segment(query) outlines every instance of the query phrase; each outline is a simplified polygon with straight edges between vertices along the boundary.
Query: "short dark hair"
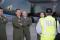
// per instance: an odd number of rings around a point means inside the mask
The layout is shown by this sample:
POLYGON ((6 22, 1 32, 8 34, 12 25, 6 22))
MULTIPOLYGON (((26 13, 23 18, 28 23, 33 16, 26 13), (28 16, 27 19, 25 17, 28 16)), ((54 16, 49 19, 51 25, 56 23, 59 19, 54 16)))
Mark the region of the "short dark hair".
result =
POLYGON ((21 10, 19 9, 14 10, 17 12, 17 10, 21 10))
POLYGON ((52 9, 51 8, 47 8, 46 11, 46 13, 52 13, 52 9))
MULTIPOLYGON (((17 12, 17 10, 22 10, 20 9, 16 9, 15 12, 17 12)), ((21 11, 21 15, 22 17, 22 13, 21 11)), ((16 15, 16 14, 15 13, 15 15, 16 15)))

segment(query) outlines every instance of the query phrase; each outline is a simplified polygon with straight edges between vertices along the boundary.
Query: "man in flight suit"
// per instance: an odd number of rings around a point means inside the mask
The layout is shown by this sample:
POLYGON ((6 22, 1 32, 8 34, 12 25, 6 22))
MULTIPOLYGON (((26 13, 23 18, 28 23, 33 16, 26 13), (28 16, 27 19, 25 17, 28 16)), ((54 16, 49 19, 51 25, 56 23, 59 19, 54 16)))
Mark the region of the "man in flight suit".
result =
POLYGON ((20 9, 16 9, 16 15, 12 22, 13 24, 13 40, 23 40, 23 33, 22 22, 21 14, 21 10, 20 9))
POLYGON ((0 40, 7 40, 6 31, 6 27, 7 19, 3 14, 3 8, 0 7, 0 40))
POLYGON ((29 31, 30 27, 31 23, 32 25, 32 19, 29 17, 28 16, 27 12, 25 11, 22 12, 23 18, 22 16, 23 20, 22 18, 23 22, 23 33, 26 38, 26 40, 31 40, 30 33, 30 29, 29 31))

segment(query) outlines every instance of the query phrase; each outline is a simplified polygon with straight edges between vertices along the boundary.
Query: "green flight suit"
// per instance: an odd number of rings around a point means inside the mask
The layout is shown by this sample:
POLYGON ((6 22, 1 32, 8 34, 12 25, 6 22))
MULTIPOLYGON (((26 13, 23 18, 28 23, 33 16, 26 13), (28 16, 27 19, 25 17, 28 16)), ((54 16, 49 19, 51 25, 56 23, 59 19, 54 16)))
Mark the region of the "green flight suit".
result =
POLYGON ((7 40, 6 32, 6 28, 7 18, 3 16, 0 16, 0 40, 7 40))
POLYGON ((23 19, 23 33, 26 38, 26 40, 31 40, 30 33, 30 29, 29 31, 30 26, 32 23, 32 19, 29 17, 25 18, 23 17, 22 21, 23 19))
POLYGON ((22 26, 22 22, 21 18, 22 20, 21 16, 19 19, 16 15, 15 19, 14 17, 12 22, 13 26, 13 40, 24 40, 23 35, 23 30, 22 26))

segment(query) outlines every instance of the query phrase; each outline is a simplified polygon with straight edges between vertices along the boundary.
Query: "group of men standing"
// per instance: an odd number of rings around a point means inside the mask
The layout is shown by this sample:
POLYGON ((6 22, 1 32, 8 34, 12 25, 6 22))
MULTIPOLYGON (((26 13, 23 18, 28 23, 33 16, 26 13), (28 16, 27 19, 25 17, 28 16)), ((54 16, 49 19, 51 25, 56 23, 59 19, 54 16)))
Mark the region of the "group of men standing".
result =
MULTIPOLYGON (((13 40, 24 40, 24 35, 26 37, 26 40, 31 40, 31 37, 30 37, 30 30, 29 29, 31 24, 32 24, 32 20, 31 17, 28 17, 28 13, 26 11, 21 11, 20 9, 16 9, 15 14, 16 14, 16 16, 14 16, 14 18, 12 19, 12 24, 13 24, 13 40)), ((41 35, 41 40, 54 40, 56 35, 56 25, 57 25, 57 27, 59 27, 59 22, 58 21, 56 22, 55 18, 50 15, 52 14, 52 10, 51 9, 48 9, 46 10, 46 14, 47 16, 43 18, 40 18, 38 23, 39 23, 39 28, 38 27, 36 27, 36 30, 38 34, 41 35), (39 28, 41 28, 39 29, 39 28), (41 29, 41 30, 40 29, 41 29)), ((8 22, 6 17, 3 15, 3 8, 0 7, 0 40, 7 40, 7 36, 6 36, 6 23, 8 22)))
POLYGON ((32 24, 32 21, 30 17, 27 17, 27 15, 26 11, 21 12, 21 10, 19 9, 17 9, 16 12, 16 16, 13 20, 12 22, 13 26, 13 40, 24 40, 24 35, 26 38, 26 40, 30 40, 31 38, 30 37, 30 33, 29 29, 31 24, 32 24), (22 13, 23 16, 21 16, 21 13, 22 13))
MULTIPOLYGON (((17 15, 13 17, 15 18, 12 19, 13 29, 13 40, 24 40, 24 35, 26 38, 26 40, 30 40, 31 39, 30 36, 30 32, 29 28, 32 23, 32 19, 29 17, 28 16, 27 12, 25 11, 21 11, 20 9, 16 9, 15 14, 17 15)), ((0 7, 0 40, 7 40, 6 31, 6 23, 8 22, 7 19, 3 14, 3 8, 0 7)))

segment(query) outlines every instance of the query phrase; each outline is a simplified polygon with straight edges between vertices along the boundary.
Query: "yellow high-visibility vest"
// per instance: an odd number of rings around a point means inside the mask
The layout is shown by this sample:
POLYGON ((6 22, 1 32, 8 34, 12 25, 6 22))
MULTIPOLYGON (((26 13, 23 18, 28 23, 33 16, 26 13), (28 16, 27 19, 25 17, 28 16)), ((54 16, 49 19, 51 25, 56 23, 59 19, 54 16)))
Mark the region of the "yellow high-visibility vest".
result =
POLYGON ((42 20, 41 18, 40 23, 42 29, 42 33, 44 33, 55 34, 56 32, 56 23, 55 18, 54 18, 51 16, 46 16, 48 17, 44 17, 46 18, 42 20))
POLYGON ((54 40, 56 32, 56 23, 55 18, 54 18, 51 16, 47 16, 47 18, 46 16, 44 20, 40 20, 41 30, 42 28, 41 40, 54 40))

